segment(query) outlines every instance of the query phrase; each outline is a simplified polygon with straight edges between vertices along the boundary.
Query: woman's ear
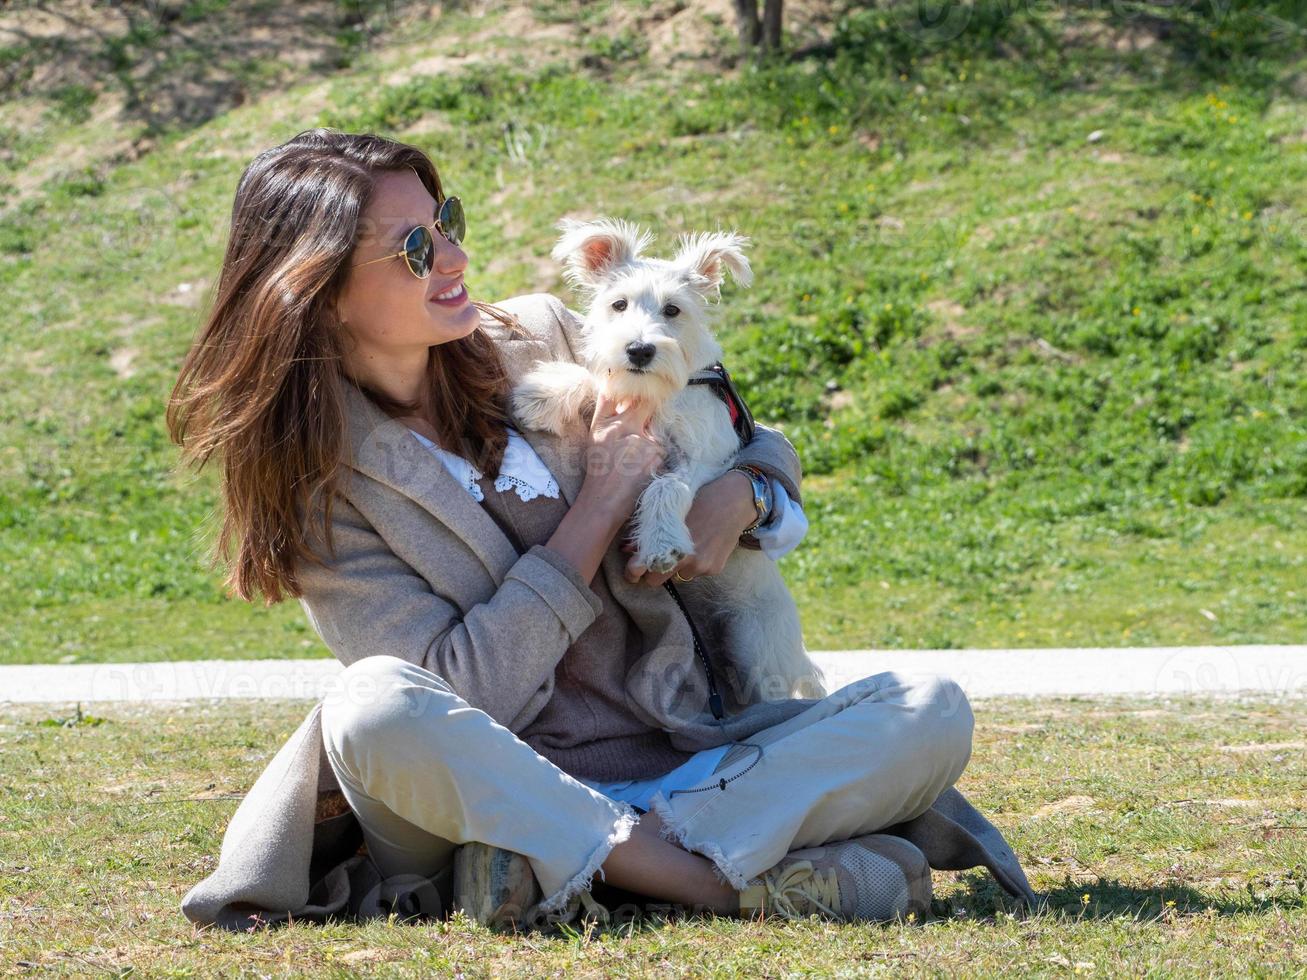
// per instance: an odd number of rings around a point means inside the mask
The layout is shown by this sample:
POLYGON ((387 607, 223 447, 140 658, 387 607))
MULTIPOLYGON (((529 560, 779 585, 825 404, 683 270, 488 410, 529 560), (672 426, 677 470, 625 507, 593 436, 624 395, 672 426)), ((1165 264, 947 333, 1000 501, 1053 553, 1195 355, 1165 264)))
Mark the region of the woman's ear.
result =
POLYGON ((689 285, 707 298, 715 298, 719 294, 725 271, 729 270, 734 280, 745 287, 752 283, 751 267, 742 250, 750 244, 748 239, 733 232, 712 232, 695 235, 682 236, 674 263, 682 268, 689 285))
POLYGON ((564 218, 557 226, 562 234, 551 254, 554 259, 565 263, 564 277, 573 285, 596 291, 616 268, 635 259, 653 240, 653 235, 628 222, 618 219, 603 218, 588 222, 564 218))

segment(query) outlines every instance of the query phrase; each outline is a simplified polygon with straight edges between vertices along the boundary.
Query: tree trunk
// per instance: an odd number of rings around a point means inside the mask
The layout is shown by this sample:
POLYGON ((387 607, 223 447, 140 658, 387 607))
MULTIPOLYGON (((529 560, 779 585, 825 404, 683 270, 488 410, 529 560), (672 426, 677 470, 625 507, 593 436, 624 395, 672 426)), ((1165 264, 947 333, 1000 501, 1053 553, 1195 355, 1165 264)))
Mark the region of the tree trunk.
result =
POLYGON ((757 4, 757 0, 735 0, 735 6, 737 18, 737 27, 741 46, 746 52, 754 50, 761 40, 762 32, 762 25, 759 19, 757 4))
POLYGON ((782 31, 783 0, 765 0, 762 27, 762 43, 765 49, 772 52, 780 51, 782 31))

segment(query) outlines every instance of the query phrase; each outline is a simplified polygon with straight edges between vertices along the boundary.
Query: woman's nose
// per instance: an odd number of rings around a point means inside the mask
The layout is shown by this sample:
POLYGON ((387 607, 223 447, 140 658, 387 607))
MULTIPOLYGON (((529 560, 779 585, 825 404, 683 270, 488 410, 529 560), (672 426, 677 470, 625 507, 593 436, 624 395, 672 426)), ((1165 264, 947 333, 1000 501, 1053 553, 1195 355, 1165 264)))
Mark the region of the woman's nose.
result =
POLYGON ((435 235, 436 249, 435 267, 438 272, 447 275, 461 272, 467 267, 469 260, 467 253, 460 246, 452 244, 442 234, 435 235))

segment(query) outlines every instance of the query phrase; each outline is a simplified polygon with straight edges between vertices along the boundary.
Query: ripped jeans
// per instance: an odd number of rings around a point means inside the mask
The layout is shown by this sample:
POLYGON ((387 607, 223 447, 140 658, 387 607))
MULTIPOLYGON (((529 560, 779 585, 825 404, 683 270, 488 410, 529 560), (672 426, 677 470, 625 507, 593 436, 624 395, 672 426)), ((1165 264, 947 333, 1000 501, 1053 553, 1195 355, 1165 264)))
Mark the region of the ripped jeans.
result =
MULTIPOLYGON (((326 754, 344 794, 358 818, 370 853, 384 877, 413 875, 433 880, 447 909, 451 900, 453 853, 462 842, 480 841, 527 856, 544 896, 536 910, 545 914, 562 910, 577 893, 587 890, 611 849, 628 838, 644 810, 607 797, 557 767, 484 712, 469 705, 438 675, 395 657, 373 655, 346 667, 338 692, 323 701, 322 726, 326 754)), ((922 814, 962 773, 971 755, 973 715, 962 689, 948 678, 887 671, 849 683, 788 720, 731 745, 706 782, 652 795, 651 806, 662 821, 661 836, 711 860, 719 880, 739 890, 791 850, 872 833, 922 814)))

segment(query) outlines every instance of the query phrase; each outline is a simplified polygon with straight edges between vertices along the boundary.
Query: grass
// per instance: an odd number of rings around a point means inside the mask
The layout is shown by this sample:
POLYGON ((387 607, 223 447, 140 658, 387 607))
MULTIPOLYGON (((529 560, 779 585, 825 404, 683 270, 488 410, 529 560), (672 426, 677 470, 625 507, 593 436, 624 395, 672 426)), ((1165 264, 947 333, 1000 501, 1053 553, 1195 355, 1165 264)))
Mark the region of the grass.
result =
POLYGON ((1198 975, 1293 973, 1307 957, 1307 866, 1303 863, 1305 724, 1301 700, 1000 700, 976 702, 977 732, 973 760, 959 785, 1011 842, 1048 907, 1030 917, 1012 913, 987 872, 936 873, 934 920, 923 925, 745 922, 653 910, 639 917, 624 914, 606 931, 591 925, 518 937, 490 933, 461 917, 443 922, 305 925, 251 934, 195 931, 177 909, 184 891, 213 868, 223 829, 239 798, 304 714, 304 702, 197 702, 144 706, 105 704, 80 717, 67 705, 7 707, 0 719, 0 957, 5 971, 49 970, 65 973, 344 975, 352 970, 404 975, 667 974, 708 975, 909 971, 915 974, 992 975, 997 972, 1198 975))
MULTIPOLYGON (((204 560, 215 531, 216 475, 177 473, 162 408, 219 266, 235 178, 254 153, 316 123, 384 132, 426 146, 469 207, 470 288, 487 300, 542 289, 573 299, 547 255, 559 216, 615 214, 654 226, 666 248, 677 231, 732 226, 753 237, 754 289, 726 291, 720 331, 730 365, 757 417, 786 431, 805 463, 810 536, 784 563, 814 648, 1302 642, 1307 484, 1307 298, 1300 285, 1307 252, 1307 70, 1302 3, 1197 5, 975 4, 956 38, 905 21, 907 5, 830 14, 809 54, 757 66, 665 65, 630 18, 663 16, 631 2, 578 6, 546 0, 486 14, 455 7, 436 26, 388 17, 384 6, 338 4, 314 66, 223 69, 243 85, 241 100, 163 119, 106 113, 150 50, 162 66, 193 53, 164 26, 136 24, 117 83, 75 79, 48 94, 28 90, 15 67, 1 114, 0 356, 19 378, 0 394, 0 663, 326 655, 295 602, 267 609, 233 604, 204 560)), ((186 16, 228 34, 245 4, 193 4, 186 16)), ((0 58, 30 68, 23 51, 0 58)))

